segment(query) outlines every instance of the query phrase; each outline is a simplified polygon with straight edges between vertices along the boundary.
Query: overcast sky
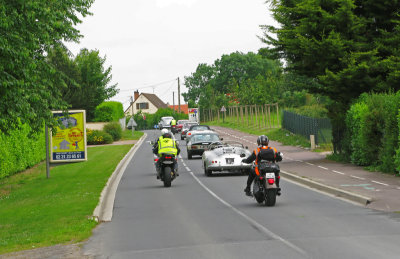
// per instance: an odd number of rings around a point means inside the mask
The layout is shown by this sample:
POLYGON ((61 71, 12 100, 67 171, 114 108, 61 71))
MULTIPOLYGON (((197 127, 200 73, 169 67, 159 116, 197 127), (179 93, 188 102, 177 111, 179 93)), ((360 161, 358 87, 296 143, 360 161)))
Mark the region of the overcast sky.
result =
MULTIPOLYGON (((181 83, 181 93, 188 90, 183 86, 184 76, 188 76, 196 70, 198 64, 203 63, 211 64, 223 55, 238 51, 245 53, 250 51, 255 52, 260 48, 266 46, 256 37, 263 35, 259 25, 274 24, 273 20, 269 14, 268 7, 264 0, 112 0, 96 0, 90 10, 94 14, 83 19, 83 23, 77 26, 83 36, 79 44, 71 43, 66 44, 75 56, 81 48, 95 49, 99 50, 101 56, 106 56, 107 61, 106 66, 112 66, 113 83, 118 83, 119 94, 111 99, 123 103, 125 110, 129 105, 129 99, 137 88, 139 92, 154 93, 165 102, 173 103, 172 91, 175 91, 175 104, 177 104, 177 82, 176 78, 180 77, 181 83)), ((183 96, 180 104, 184 103, 183 96)))

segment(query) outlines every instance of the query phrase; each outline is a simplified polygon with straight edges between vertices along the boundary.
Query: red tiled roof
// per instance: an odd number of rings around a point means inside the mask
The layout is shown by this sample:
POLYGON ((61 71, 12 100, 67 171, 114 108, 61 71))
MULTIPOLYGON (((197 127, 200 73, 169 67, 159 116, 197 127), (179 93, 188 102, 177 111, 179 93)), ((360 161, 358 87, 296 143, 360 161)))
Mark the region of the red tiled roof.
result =
MULTIPOLYGON (((188 104, 181 104, 180 107, 182 113, 188 114, 188 104)), ((179 105, 169 105, 169 109, 170 108, 176 111, 179 111, 179 105)))

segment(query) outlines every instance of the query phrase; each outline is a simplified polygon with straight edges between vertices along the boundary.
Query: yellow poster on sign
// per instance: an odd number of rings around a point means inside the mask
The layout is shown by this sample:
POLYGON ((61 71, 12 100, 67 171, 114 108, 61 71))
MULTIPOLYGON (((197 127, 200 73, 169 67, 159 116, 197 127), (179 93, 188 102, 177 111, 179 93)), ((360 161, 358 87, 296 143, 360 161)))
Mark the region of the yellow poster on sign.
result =
POLYGON ((57 129, 56 135, 51 134, 51 140, 50 144, 51 148, 51 162, 70 162, 83 161, 87 160, 86 135, 86 125, 85 110, 70 110, 68 116, 65 116, 62 111, 54 111, 53 113, 54 117, 56 117, 60 123, 60 125, 57 129))

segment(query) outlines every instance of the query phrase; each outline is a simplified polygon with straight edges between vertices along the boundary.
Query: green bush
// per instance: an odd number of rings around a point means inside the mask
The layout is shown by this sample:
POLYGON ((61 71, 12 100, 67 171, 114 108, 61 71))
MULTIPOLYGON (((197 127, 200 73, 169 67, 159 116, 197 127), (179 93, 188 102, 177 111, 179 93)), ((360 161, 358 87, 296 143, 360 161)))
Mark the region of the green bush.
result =
MULTIPOLYGON (((188 119, 188 115, 183 113, 178 113, 169 108, 161 108, 154 114, 144 114, 140 112, 134 115, 134 119, 138 126, 135 128, 139 130, 148 129, 153 129, 154 125, 158 125, 159 120, 160 121, 161 117, 170 116, 174 117, 176 120, 187 119, 188 119)), ((129 121, 128 117, 126 121, 129 121)))
POLYGON ((100 130, 92 130, 88 129, 87 132, 87 144, 90 145, 110 144, 113 142, 113 138, 111 135, 104 131, 100 130))
POLYGON ((326 109, 324 105, 316 104, 311 104, 313 105, 308 105, 302 106, 298 108, 290 108, 286 110, 288 110, 301 115, 314 118, 328 118, 328 110, 326 109))
POLYGON ((107 101, 109 102, 104 102, 97 106, 95 112, 95 116, 94 121, 101 122, 107 122, 116 121, 119 119, 124 117, 124 115, 122 103, 113 101, 107 101))
POLYGON ((399 137, 399 128, 397 120, 398 113, 400 106, 400 93, 395 94, 365 94, 361 95, 357 102, 352 105, 347 114, 346 121, 346 125, 351 141, 351 162, 358 165, 368 166, 372 169, 391 173, 395 172, 396 167, 400 167, 398 156, 399 152, 398 150, 399 144, 397 140, 399 137))
POLYGON ((21 129, 17 130, 11 131, 9 135, 6 135, 0 132, 0 179, 24 170, 35 165, 46 158, 46 150, 44 129, 40 132, 34 133, 29 126, 25 124, 26 125, 21 125, 21 129))
POLYGON ((119 122, 112 122, 105 124, 103 130, 107 133, 111 135, 114 141, 120 140, 122 136, 122 129, 119 122))

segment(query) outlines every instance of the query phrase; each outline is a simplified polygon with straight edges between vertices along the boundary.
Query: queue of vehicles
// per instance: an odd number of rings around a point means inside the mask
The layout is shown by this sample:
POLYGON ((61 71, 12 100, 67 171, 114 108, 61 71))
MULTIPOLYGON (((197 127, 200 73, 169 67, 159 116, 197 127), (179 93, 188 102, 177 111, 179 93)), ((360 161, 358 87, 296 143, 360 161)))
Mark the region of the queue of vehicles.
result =
MULTIPOLYGON (((248 149, 248 147, 237 141, 223 141, 219 134, 211 129, 208 125, 200 125, 199 123, 187 120, 178 120, 172 133, 180 133, 181 140, 186 140, 187 159, 191 159, 195 156, 201 156, 202 166, 207 177, 211 176, 213 172, 238 172, 244 174, 249 174, 251 169, 256 165, 243 163, 243 159, 248 157, 252 154, 248 149)), ((267 206, 274 206, 276 201, 277 191, 276 181, 274 171, 280 169, 274 161, 265 161, 261 160, 259 164, 260 177, 256 177, 253 186, 253 193, 254 197, 259 204, 264 204, 267 206)), ((155 159, 162 159, 166 170, 160 169, 164 171, 163 176, 164 187, 170 187, 175 175, 169 161, 178 158, 166 155, 155 159)), ((167 128, 171 129, 170 121, 174 118, 170 117, 164 117, 160 119, 159 129, 167 128)))

